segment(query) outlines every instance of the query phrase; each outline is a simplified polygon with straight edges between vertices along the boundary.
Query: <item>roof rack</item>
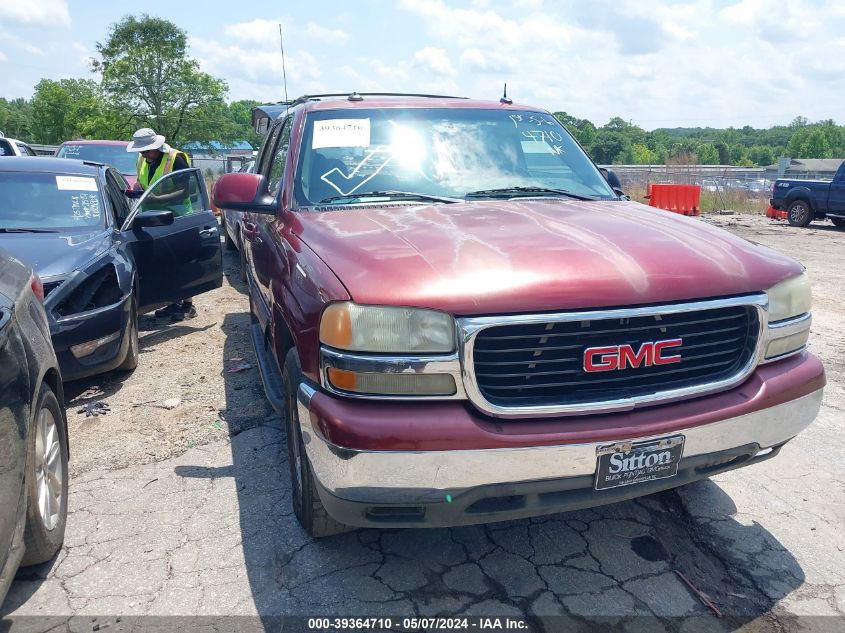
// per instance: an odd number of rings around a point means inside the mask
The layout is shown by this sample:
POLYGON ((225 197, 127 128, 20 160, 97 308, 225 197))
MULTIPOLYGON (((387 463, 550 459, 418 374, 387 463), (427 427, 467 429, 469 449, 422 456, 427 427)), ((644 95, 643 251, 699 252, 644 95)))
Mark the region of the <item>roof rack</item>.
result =
POLYGON ((467 99, 467 97, 448 95, 417 93, 387 92, 354 92, 332 93, 305 95, 301 96, 294 100, 288 103, 284 102, 279 102, 280 104, 294 106, 308 101, 319 100, 324 98, 339 97, 345 97, 351 101, 360 101, 362 97, 408 97, 431 98, 462 99, 467 99))

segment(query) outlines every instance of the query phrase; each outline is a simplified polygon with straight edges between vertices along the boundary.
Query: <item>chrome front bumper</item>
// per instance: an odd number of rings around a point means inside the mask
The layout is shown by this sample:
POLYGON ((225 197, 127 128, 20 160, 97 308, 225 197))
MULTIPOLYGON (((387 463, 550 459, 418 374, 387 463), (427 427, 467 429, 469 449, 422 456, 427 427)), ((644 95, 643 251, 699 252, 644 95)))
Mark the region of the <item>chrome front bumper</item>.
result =
MULTIPOLYGON (((437 451, 361 451, 338 447, 326 441, 312 426, 309 404, 315 390, 304 382, 298 389, 298 411, 303 441, 316 478, 325 491, 337 498, 358 503, 383 503, 406 504, 441 502, 445 495, 483 486, 594 476, 596 468, 598 448, 611 442, 589 443, 521 448, 437 451)), ((823 390, 819 390, 785 403, 744 415, 690 428, 674 430, 662 436, 682 434, 685 438, 684 459, 727 451, 738 447, 757 445, 761 450, 778 446, 795 436, 812 422, 820 409, 823 390)), ((619 437, 619 441, 638 441, 661 436, 619 437)))

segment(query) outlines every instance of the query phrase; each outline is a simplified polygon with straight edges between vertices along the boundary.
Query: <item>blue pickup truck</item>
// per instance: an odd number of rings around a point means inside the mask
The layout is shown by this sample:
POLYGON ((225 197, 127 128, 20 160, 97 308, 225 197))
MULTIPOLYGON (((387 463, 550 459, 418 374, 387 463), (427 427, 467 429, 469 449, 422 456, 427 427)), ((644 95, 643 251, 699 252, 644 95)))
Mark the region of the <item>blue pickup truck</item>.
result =
POLYGON ((805 227, 814 219, 830 219, 836 227, 845 228, 845 161, 842 162, 832 181, 779 179, 774 182, 770 203, 773 208, 787 211, 789 223, 794 226, 805 227))

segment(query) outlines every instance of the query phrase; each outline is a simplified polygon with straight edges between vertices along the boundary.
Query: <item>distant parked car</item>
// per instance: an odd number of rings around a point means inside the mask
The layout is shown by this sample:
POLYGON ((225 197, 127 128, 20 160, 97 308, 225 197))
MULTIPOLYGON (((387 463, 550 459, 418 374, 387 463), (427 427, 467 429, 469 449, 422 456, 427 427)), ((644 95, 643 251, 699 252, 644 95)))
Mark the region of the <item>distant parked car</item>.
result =
POLYGON ((27 143, 16 139, 5 137, 1 131, 0 134, 0 157, 7 156, 38 156, 27 143))
POLYGON ((107 164, 113 166, 122 174, 129 184, 130 188, 134 188, 137 181, 137 164, 138 154, 127 152, 128 141, 102 140, 76 140, 62 143, 56 153, 56 157, 77 159, 107 164))
POLYGON ((716 192, 720 192, 724 191, 724 186, 717 181, 713 179, 703 179, 701 182, 701 188, 706 191, 716 192))
POLYGON ((33 266, 44 282, 45 302, 52 337, 64 380, 71 380, 116 369, 133 370, 138 363, 138 315, 218 287, 222 284, 222 261, 218 224, 210 210, 204 181, 198 168, 173 172, 158 181, 131 206, 126 194, 127 183, 114 167, 64 158, 20 158, 0 161, 0 245, 33 266))
MULTIPOLYGON (((221 220, 224 230, 225 243, 227 250, 241 250, 241 240, 239 223, 243 215, 243 212, 238 211, 223 209, 221 216, 221 220)), ((251 160, 243 164, 237 173, 253 173, 255 169, 255 161, 251 160)), ((241 263, 241 273, 244 274, 244 262, 242 258, 241 263)))
POLYGON ((41 283, 28 266, 0 248, 0 604, 4 599, 18 566, 42 563, 55 555, 63 542, 67 515, 68 461, 68 439, 61 378, 50 338, 47 320, 41 301, 43 294, 41 283))

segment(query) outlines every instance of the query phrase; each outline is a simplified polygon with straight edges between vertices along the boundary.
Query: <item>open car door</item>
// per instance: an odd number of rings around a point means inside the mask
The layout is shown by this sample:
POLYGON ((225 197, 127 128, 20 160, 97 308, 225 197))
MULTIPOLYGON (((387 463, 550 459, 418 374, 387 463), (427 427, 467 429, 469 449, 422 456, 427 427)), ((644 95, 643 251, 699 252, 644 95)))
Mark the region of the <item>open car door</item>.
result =
POLYGON ((138 271, 138 312, 147 312, 161 305, 192 297, 222 286, 222 252, 218 222, 211 210, 204 180, 199 169, 193 168, 174 172, 160 179, 139 198, 121 228, 121 232, 131 245, 138 271))

